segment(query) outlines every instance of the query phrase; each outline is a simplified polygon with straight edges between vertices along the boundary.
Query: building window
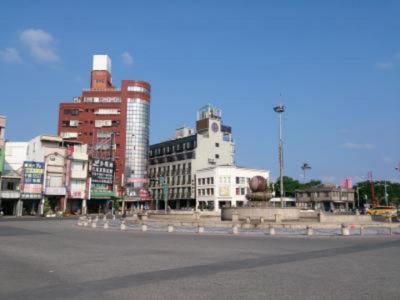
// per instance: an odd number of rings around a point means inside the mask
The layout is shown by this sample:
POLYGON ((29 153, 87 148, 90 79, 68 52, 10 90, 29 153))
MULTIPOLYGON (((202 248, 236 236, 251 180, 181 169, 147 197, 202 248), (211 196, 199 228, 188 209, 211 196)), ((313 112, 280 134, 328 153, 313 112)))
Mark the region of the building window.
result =
POLYGON ((211 183, 213 186, 214 182, 214 177, 211 177, 211 183))
POLYGON ((127 91, 138 92, 149 94, 150 94, 150 89, 145 88, 140 86, 128 86, 127 89, 127 91))
POLYGON ((79 109, 64 109, 64 115, 79 115, 79 109))
POLYGON ((14 190, 14 182, 7 182, 7 190, 14 190))
POLYGON ((219 147, 219 143, 215 143, 215 147, 219 147))
POLYGON ((240 195, 240 188, 236 188, 236 195, 240 195))
POLYGON ((218 159, 219 159, 219 154, 215 154, 215 158, 218 159))

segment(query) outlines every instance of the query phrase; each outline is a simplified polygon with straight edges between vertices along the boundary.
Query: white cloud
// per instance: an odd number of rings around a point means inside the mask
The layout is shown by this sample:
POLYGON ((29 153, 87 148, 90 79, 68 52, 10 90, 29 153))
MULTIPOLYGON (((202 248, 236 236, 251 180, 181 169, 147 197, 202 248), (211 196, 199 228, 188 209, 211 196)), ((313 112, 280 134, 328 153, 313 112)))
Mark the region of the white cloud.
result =
POLYGON ((359 149, 370 150, 375 148, 375 145, 369 144, 361 144, 349 142, 345 143, 340 146, 345 149, 359 149))
POLYGON ((20 33, 20 39, 23 44, 28 47, 32 55, 37 59, 41 61, 50 62, 56 62, 60 60, 60 59, 56 52, 55 45, 54 47, 55 42, 54 38, 48 33, 40 29, 27 29, 20 33))
POLYGON ((7 48, 3 50, 0 50, 0 57, 2 61, 10 63, 21 63, 22 61, 21 57, 19 56, 19 52, 16 50, 12 48, 7 48))
POLYGON ((132 55, 128 52, 124 51, 126 52, 123 52, 121 56, 122 60, 123 63, 128 66, 131 66, 134 62, 132 55))
POLYGON ((392 70, 394 67, 394 63, 392 62, 381 62, 376 64, 376 68, 379 70, 386 71, 392 70))

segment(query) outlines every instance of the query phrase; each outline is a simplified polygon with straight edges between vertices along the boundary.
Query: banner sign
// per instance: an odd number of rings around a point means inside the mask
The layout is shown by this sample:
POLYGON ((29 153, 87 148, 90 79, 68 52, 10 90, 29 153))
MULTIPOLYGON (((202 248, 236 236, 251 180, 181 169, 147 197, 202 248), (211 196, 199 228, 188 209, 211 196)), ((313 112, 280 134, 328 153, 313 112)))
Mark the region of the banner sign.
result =
POLYGON ((42 188, 44 172, 44 163, 42 162, 25 161, 23 164, 23 193, 40 193, 42 192, 42 188))
POLYGON ((130 178, 126 181, 128 181, 128 183, 149 183, 149 178, 130 178))
POLYGON ((95 159, 93 159, 92 164, 91 173, 92 183, 95 184, 101 184, 112 185, 113 183, 114 166, 114 162, 109 160, 95 159))

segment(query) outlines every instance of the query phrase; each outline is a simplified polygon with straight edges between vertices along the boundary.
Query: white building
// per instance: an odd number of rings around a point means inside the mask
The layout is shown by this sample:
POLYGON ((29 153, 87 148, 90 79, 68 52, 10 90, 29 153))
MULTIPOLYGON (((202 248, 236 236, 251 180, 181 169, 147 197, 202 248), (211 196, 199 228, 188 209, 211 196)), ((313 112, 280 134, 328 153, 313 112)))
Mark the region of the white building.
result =
POLYGON ((67 145, 67 166, 66 170, 67 204, 66 210, 75 213, 81 211, 84 215, 87 211, 87 200, 89 196, 88 189, 88 159, 87 148, 88 148, 86 144, 77 144, 73 145, 67 145))
POLYGON ((234 145, 231 127, 226 126, 222 123, 220 110, 210 105, 207 105, 198 111, 196 126, 196 131, 185 127, 177 129, 175 137, 171 140, 156 144, 150 146, 150 164, 148 173, 150 178, 150 189, 151 195, 154 200, 153 207, 158 203, 160 208, 163 204, 165 187, 164 180, 169 187, 168 194, 169 206, 174 209, 187 208, 196 208, 196 183, 195 178, 197 170, 220 165, 234 165, 234 145))
POLYGON ((196 173, 196 193, 197 207, 200 209, 205 209, 219 211, 222 206, 234 206, 239 207, 245 205, 247 202, 246 195, 250 193, 249 186, 250 179, 255 176, 261 176, 267 179, 269 183, 269 170, 240 167, 229 165, 222 165, 220 166, 210 167, 198 170, 196 173))
MULTIPOLYGON (((64 211, 66 206, 65 165, 66 167, 66 149, 63 145, 63 140, 61 137, 52 135, 39 135, 28 142, 27 155, 26 160, 28 161, 44 163, 44 188, 43 186, 44 197, 48 199, 53 210, 59 210, 64 211)), ((43 209, 44 199, 42 197, 37 211, 41 214, 43 209)), ((25 206, 25 202, 34 201, 31 199, 25 198, 24 205, 25 206)), ((37 207, 37 203, 33 203, 32 207, 37 207)), ((22 193, 21 198, 24 198, 24 193, 22 193)))
POLYGON ((21 169, 24 161, 26 160, 28 143, 26 142, 13 142, 7 141, 5 144, 5 170, 8 171, 17 171, 21 169))

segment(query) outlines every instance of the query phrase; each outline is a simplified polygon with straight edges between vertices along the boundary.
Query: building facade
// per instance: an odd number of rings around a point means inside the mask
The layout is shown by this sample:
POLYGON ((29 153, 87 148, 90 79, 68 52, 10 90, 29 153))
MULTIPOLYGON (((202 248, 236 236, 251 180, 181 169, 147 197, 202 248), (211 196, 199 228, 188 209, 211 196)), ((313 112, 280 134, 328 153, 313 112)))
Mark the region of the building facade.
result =
MULTIPOLYGON (((24 168, 23 192, 21 196, 24 202, 23 204, 23 208, 28 207, 31 211, 35 211, 40 214, 43 214, 43 207, 45 199, 47 199, 53 211, 65 211, 66 207, 66 150, 61 137, 52 135, 41 135, 34 138, 28 142, 26 161, 29 165, 29 169, 33 169, 30 164, 36 164, 35 169, 39 170, 43 168, 42 185, 42 192, 41 196, 36 190, 30 193, 30 189, 25 181, 28 177, 26 176, 27 168, 24 168), (43 165, 44 167, 40 168, 39 164, 43 165)), ((35 183, 39 186, 40 182, 35 183)))
POLYGON ((199 209, 204 210, 209 210, 220 211, 221 207, 240 207, 246 205, 248 201, 246 195, 250 194, 249 183, 250 179, 255 176, 261 176, 267 179, 269 183, 269 171, 261 169, 257 169, 241 167, 230 165, 221 165, 223 166, 218 166, 201 169, 196 171, 196 197, 199 209))
POLYGON ((174 209, 195 209, 199 207, 196 201, 196 172, 201 169, 214 166, 223 165, 234 165, 234 145, 231 127, 225 126, 222 122, 220 110, 210 105, 207 105, 198 111, 196 126, 196 131, 185 127, 177 129, 174 139, 159 143, 150 146, 149 171, 151 196, 153 200, 153 207, 163 208, 165 196, 168 200, 168 205, 174 209))
POLYGON ((5 162, 4 169, 8 171, 18 171, 22 169, 23 163, 26 159, 27 152, 28 142, 17 142, 7 141, 5 145, 5 162))
POLYGON ((346 211, 350 209, 355 207, 354 198, 354 189, 350 188, 339 187, 331 184, 322 184, 317 186, 306 189, 297 190, 295 191, 296 199, 296 203, 298 207, 305 209, 310 209, 335 212, 333 211, 346 211))
POLYGON ((90 195, 89 190, 90 179, 88 169, 89 160, 87 152, 88 146, 75 141, 65 140, 58 136, 50 135, 40 135, 27 142, 6 142, 5 170, 1 177, 2 181, 0 193, 0 213, 7 215, 40 215, 44 213, 44 205, 46 200, 52 212, 77 214, 87 212, 87 201, 90 195))
POLYGON ((28 142, 13 142, 7 141, 5 144, 5 149, 4 170, 1 176, 0 206, 1 214, 8 215, 17 215, 17 210, 18 206, 21 196, 20 189, 22 174, 23 164, 26 160, 27 148, 28 142))
POLYGON ((118 196, 122 196, 125 187, 130 200, 148 200, 140 198, 139 191, 147 187, 148 178, 147 173, 149 137, 150 103, 150 84, 144 81, 128 80, 122 80, 120 90, 113 85, 111 75, 111 59, 106 55, 93 55, 93 66, 91 74, 90 89, 82 91, 81 96, 75 98, 73 102, 60 103, 58 129, 58 133, 62 138, 74 141, 78 141, 89 145, 88 151, 91 158, 111 159, 115 161, 115 169, 114 190, 118 196))
POLYGON ((87 144, 73 144, 66 146, 67 161, 66 162, 66 190, 67 192, 66 211, 70 213, 77 214, 81 213, 86 214, 87 212, 87 201, 89 197, 89 183, 88 176, 89 160, 87 152, 87 144))
POLYGON ((0 116, 0 173, 1 175, 4 169, 5 151, 5 135, 6 121, 6 117, 1 115, 0 116))

